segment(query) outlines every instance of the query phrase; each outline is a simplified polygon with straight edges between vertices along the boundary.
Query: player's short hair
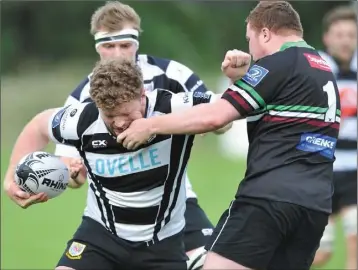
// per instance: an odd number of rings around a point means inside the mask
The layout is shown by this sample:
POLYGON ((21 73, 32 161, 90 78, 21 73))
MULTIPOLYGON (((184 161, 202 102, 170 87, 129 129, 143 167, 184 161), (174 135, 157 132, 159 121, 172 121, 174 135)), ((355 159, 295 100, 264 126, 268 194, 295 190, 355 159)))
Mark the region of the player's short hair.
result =
POLYGON ((93 70, 90 81, 90 90, 89 92, 92 99, 100 109, 110 110, 124 103, 140 98, 143 90, 143 76, 140 67, 135 62, 117 58, 115 59, 98 61, 93 70))
POLYGON ((131 24, 133 28, 141 32, 141 20, 139 16, 133 8, 128 5, 122 3, 118 1, 108 1, 105 5, 98 8, 93 14, 91 20, 91 34, 94 35, 101 29, 110 32, 119 31, 123 29, 126 24, 131 24))
POLYGON ((350 6, 340 6, 331 10, 324 16, 323 21, 323 31, 325 32, 329 31, 330 27, 335 23, 339 21, 347 20, 357 22, 357 14, 354 7, 350 6))
POLYGON ((299 14, 297 12, 292 6, 291 4, 286 1, 260 1, 255 8, 251 11, 246 20, 246 23, 250 23, 250 26, 254 29, 258 31, 265 27, 274 32, 279 33, 283 31, 294 31, 297 35, 303 36, 303 30, 299 14))

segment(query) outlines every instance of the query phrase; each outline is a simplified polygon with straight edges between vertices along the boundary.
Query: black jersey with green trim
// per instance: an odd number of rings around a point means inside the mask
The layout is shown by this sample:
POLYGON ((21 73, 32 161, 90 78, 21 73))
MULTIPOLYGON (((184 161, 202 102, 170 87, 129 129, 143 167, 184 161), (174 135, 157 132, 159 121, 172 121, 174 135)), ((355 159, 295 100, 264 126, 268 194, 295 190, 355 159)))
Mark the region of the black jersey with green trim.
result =
POLYGON ((237 196, 243 196, 254 197, 297 204, 311 209, 331 213, 332 184, 334 155, 339 130, 340 116, 340 107, 339 96, 335 79, 328 64, 321 58, 317 51, 305 42, 285 43, 279 52, 261 59, 252 66, 244 77, 231 86, 222 97, 228 101, 237 109, 241 116, 247 118, 249 145, 246 174, 238 189, 237 196))

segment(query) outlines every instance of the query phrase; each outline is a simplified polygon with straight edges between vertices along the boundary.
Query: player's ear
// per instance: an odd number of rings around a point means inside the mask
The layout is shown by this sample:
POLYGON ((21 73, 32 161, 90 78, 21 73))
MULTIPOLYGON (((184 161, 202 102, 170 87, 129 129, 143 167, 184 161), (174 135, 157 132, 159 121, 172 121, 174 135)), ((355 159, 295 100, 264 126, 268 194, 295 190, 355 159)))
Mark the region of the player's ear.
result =
POLYGON ((143 86, 141 94, 142 97, 145 96, 145 90, 143 86))
POLYGON ((270 41, 271 37, 271 31, 267 28, 263 28, 261 31, 263 37, 263 41, 266 43, 270 41))

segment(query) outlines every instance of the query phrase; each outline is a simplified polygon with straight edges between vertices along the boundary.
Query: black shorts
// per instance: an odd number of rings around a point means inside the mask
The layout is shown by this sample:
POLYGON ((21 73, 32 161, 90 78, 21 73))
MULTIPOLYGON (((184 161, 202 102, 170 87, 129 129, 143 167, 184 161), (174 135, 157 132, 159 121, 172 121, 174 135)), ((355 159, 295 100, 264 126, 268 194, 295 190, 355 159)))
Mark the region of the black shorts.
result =
POLYGON ((288 203, 271 201, 251 198, 244 198, 240 197, 232 202, 229 209, 225 211, 214 231, 213 235, 205 248, 214 252, 222 256, 246 267, 258 270, 263 269, 277 269, 284 270, 296 269, 305 270, 310 268, 324 230, 328 222, 328 214, 307 209, 300 206, 288 203))
POLYGON ((188 251, 204 246, 209 239, 213 231, 214 226, 212 224, 201 207, 200 207, 196 198, 188 198, 186 202, 186 209, 185 216, 186 224, 185 228, 184 237, 185 250, 188 251))
POLYGON ((120 238, 107 231, 103 226, 92 219, 84 216, 82 222, 72 239, 68 243, 67 248, 56 266, 66 266, 77 270, 88 269, 98 270, 103 269, 109 270, 150 269, 154 270, 159 269, 165 270, 168 269, 179 269, 186 270, 186 263, 187 257, 185 253, 183 242, 183 232, 167 238, 155 244, 148 246, 144 242, 138 243, 130 242, 120 238))
POLYGON ((334 172, 334 194, 332 200, 332 212, 337 213, 343 208, 347 206, 357 205, 357 170, 352 170, 354 171, 334 172))

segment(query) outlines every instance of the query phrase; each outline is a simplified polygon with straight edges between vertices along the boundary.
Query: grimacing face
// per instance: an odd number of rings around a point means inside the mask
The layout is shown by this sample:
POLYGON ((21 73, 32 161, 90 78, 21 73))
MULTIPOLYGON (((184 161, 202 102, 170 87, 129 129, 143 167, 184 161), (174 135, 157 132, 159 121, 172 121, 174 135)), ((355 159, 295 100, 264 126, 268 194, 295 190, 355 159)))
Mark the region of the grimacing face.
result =
MULTIPOLYGON (((108 110, 100 109, 100 114, 108 129, 113 135, 117 136, 130 126, 131 123, 135 120, 144 117, 143 112, 143 99, 141 98, 124 103, 112 110, 108 110)), ((144 106, 145 108, 145 103, 144 106)))
POLYGON ((323 37, 323 41, 329 54, 336 58, 341 62, 345 63, 350 62, 352 57, 354 53, 357 48, 357 24, 352 20, 340 20, 333 23, 323 37))

